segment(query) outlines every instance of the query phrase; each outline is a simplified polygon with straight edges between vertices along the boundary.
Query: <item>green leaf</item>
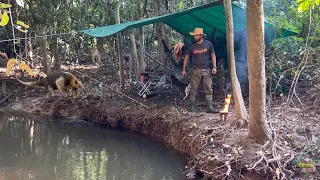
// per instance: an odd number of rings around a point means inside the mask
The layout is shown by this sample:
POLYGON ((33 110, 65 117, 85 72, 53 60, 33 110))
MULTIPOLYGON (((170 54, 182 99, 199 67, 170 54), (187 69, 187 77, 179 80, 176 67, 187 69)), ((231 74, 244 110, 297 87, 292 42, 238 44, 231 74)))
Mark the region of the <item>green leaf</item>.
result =
POLYGON ((8 8, 13 7, 11 6, 13 5, 9 4, 0 3, 0 8, 5 9, 3 8, 8 8))
POLYGON ((29 27, 29 25, 26 25, 24 22, 17 20, 17 24, 22 26, 28 29, 29 27))
POLYGON ((4 26, 7 25, 9 21, 9 17, 7 11, 4 11, 4 12, 1 17, 0 26, 4 26))
POLYGON ((178 10, 182 10, 183 8, 183 2, 181 1, 178 5, 178 10))
POLYGON ((317 6, 320 5, 320 0, 315 0, 317 6))
POLYGON ((300 13, 305 11, 309 9, 310 7, 310 1, 308 0, 303 0, 305 1, 301 2, 298 8, 298 12, 300 12, 300 13))

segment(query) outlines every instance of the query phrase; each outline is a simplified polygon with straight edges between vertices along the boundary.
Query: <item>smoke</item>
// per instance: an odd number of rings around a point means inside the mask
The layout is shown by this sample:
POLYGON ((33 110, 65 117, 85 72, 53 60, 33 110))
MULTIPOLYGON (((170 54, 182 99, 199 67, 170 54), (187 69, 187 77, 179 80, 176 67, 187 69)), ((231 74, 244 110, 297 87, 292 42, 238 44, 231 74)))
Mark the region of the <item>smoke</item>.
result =
POLYGON ((240 83, 244 83, 248 82, 248 73, 247 54, 247 32, 245 28, 244 30, 237 32, 234 33, 234 49, 236 69, 237 76, 240 82, 240 83))

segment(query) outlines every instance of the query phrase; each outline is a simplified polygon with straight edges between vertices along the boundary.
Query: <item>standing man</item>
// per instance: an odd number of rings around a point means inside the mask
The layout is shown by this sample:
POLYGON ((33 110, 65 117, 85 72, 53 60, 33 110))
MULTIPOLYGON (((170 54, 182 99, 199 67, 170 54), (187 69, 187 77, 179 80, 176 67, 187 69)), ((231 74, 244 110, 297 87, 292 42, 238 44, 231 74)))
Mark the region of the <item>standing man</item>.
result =
POLYGON ((191 112, 196 112, 196 96, 199 86, 201 82, 201 77, 203 77, 203 81, 204 91, 206 95, 206 101, 209 113, 213 113, 212 100, 212 74, 216 74, 217 71, 216 66, 216 59, 212 43, 209 41, 203 39, 203 36, 207 36, 203 32, 203 28, 195 28, 193 32, 190 32, 190 35, 194 36, 195 42, 190 45, 185 57, 184 60, 182 76, 186 76, 186 69, 190 55, 192 57, 192 61, 191 80, 190 84, 191 86, 190 96, 191 104, 191 112), (211 56, 213 66, 211 70, 210 66, 210 58, 211 56))

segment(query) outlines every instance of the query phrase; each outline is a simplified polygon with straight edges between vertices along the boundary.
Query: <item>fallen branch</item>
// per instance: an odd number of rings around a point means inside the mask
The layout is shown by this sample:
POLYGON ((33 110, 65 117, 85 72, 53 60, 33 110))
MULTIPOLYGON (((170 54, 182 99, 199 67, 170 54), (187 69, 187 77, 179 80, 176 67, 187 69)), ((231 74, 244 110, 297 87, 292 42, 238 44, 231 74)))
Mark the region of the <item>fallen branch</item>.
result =
POLYGON ((6 96, 6 97, 1 100, 0 103, 1 104, 12 96, 16 91, 17 90, 14 91, 6 96))

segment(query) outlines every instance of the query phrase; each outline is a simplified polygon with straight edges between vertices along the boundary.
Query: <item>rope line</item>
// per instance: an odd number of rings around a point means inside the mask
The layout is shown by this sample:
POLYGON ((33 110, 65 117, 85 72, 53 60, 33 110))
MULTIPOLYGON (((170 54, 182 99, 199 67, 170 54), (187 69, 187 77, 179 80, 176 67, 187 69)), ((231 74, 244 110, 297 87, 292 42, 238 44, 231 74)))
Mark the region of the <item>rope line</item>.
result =
MULTIPOLYGON (((10 39, 0 40, 0 43, 3 42, 13 41, 18 40, 33 39, 45 37, 51 37, 55 36, 68 35, 72 34, 72 32, 67 32, 69 33, 58 33, 54 34, 40 35, 26 37, 22 38, 18 38, 10 39)), ((80 32, 75 32, 78 33, 80 32)))

